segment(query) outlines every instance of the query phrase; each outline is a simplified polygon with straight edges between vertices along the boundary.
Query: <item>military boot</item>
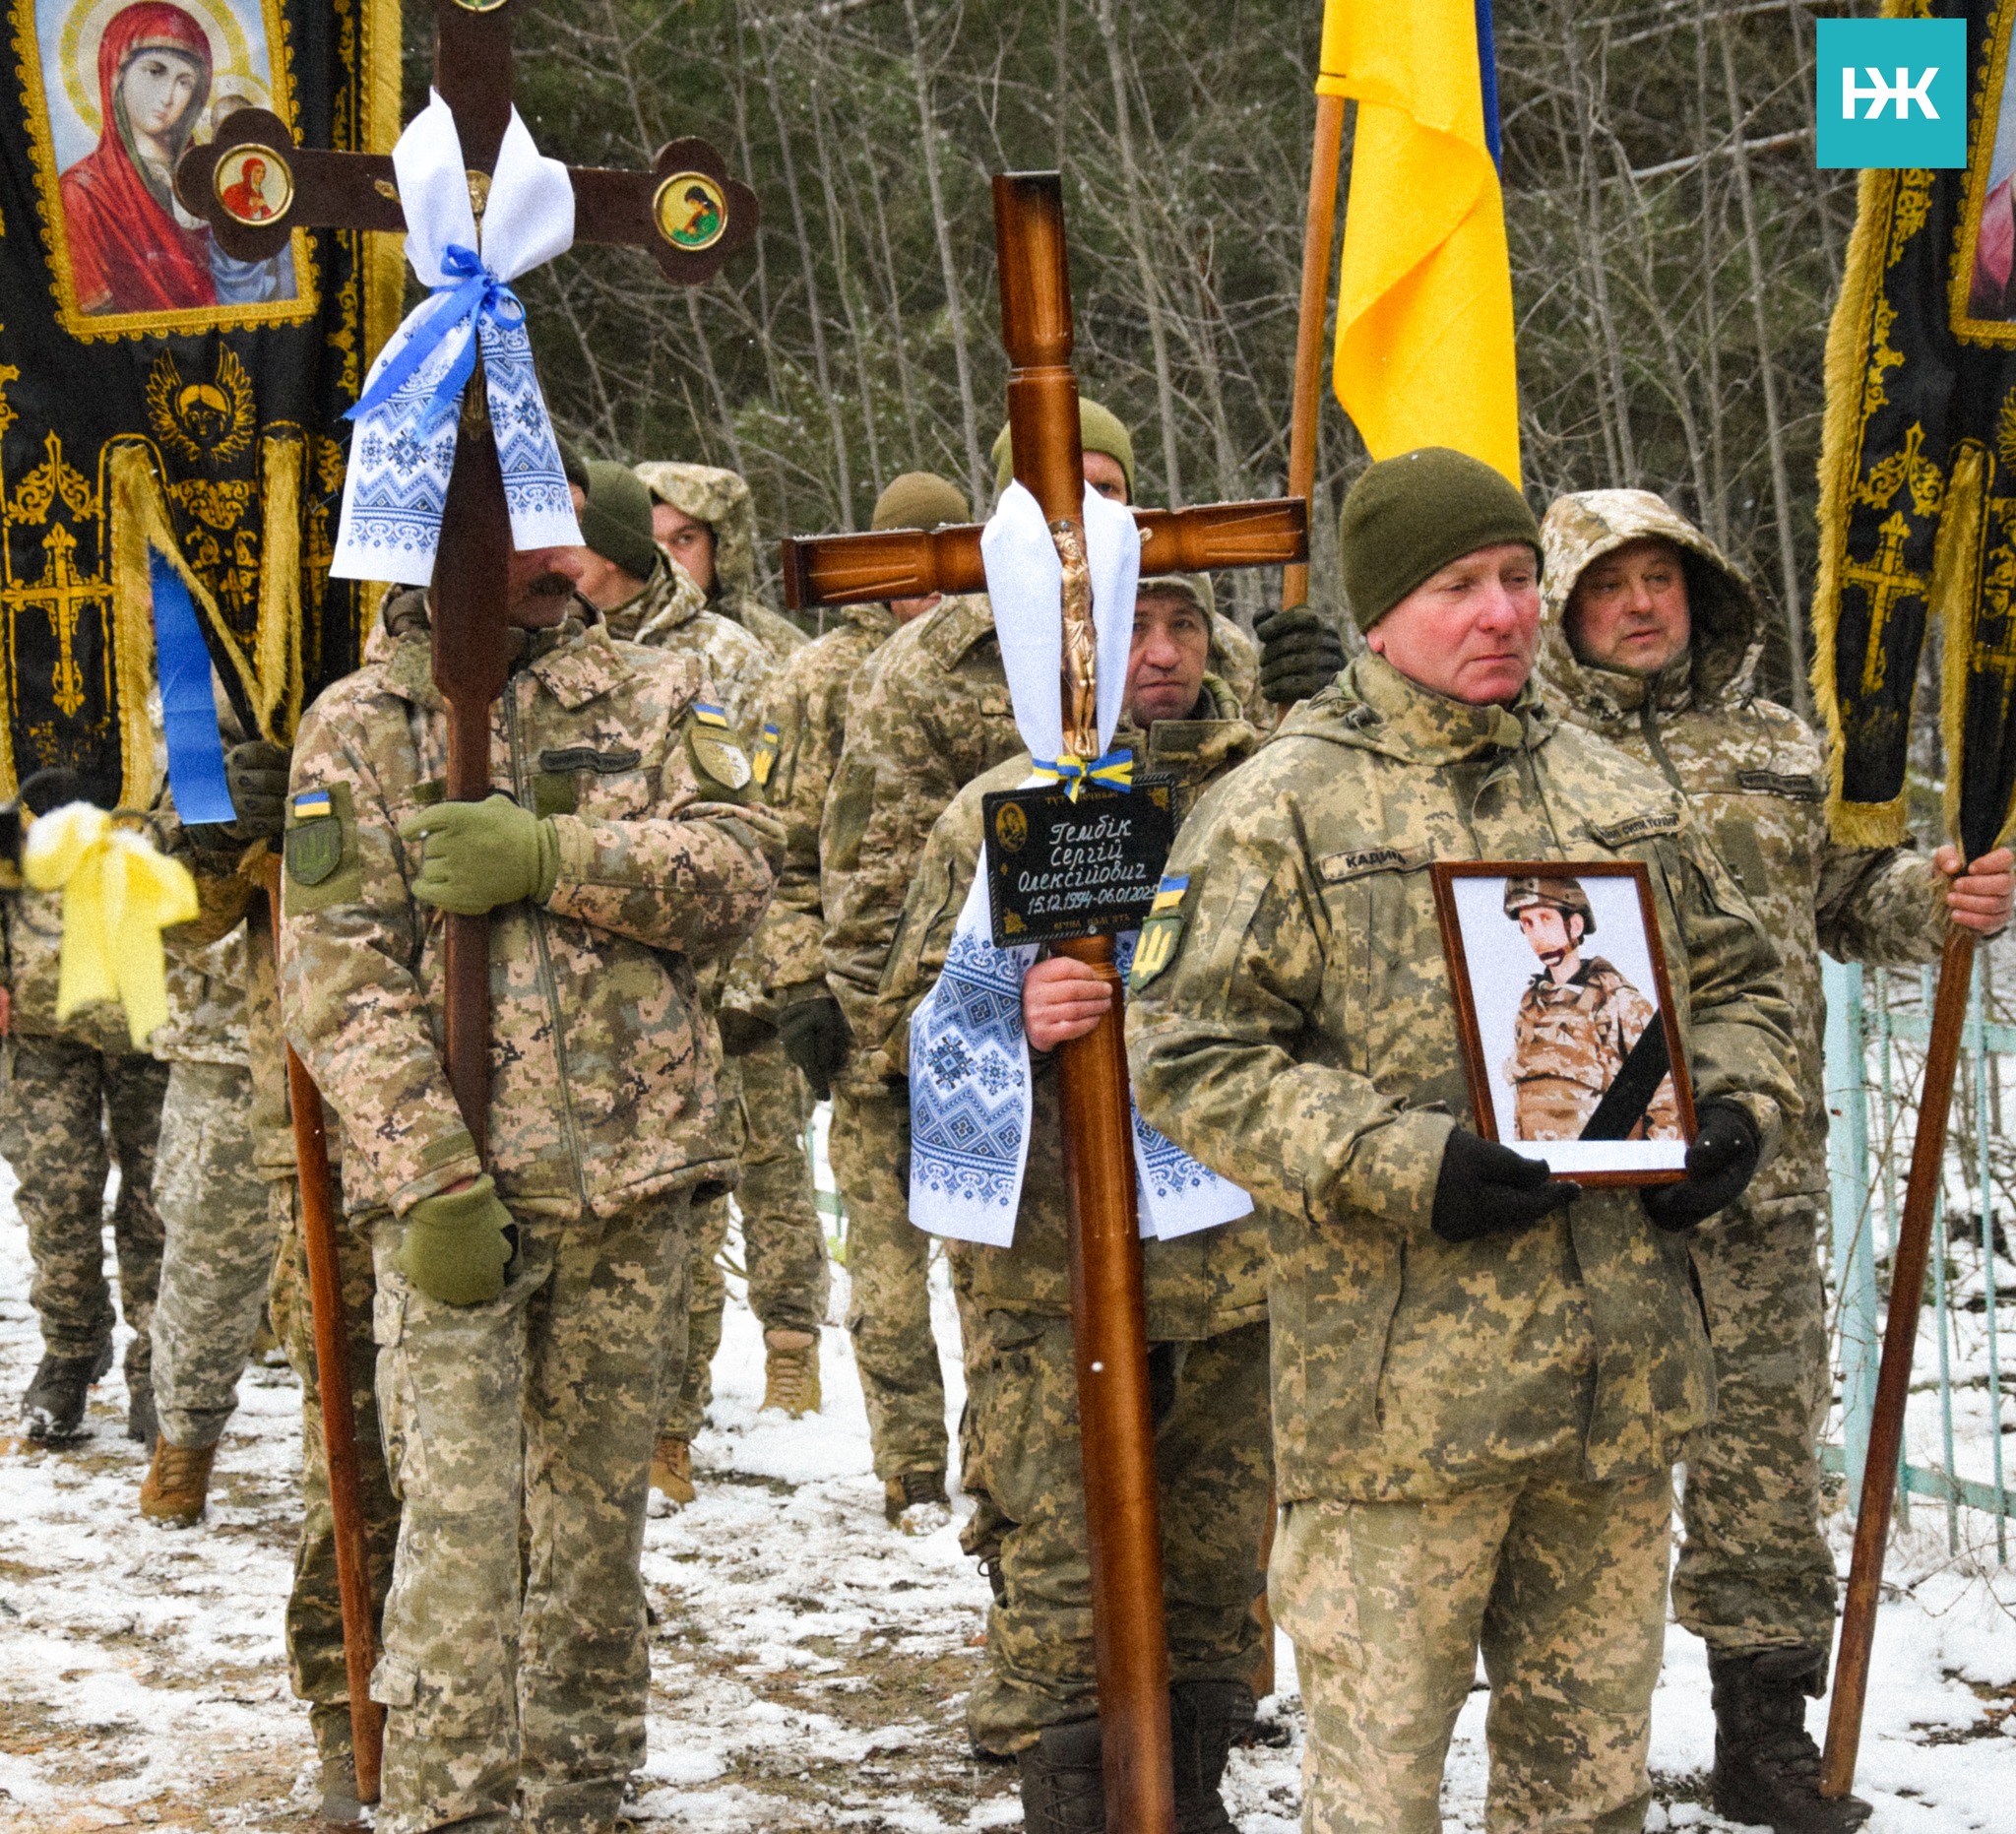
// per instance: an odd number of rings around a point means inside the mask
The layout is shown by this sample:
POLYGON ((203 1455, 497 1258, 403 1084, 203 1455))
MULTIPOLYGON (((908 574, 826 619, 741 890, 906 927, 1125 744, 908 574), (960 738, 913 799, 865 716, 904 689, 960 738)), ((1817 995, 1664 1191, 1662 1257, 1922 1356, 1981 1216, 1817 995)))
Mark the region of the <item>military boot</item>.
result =
POLYGON ((1103 1834, 1106 1827, 1101 1727, 1097 1718, 1048 1727, 1034 1745, 1017 1754, 1026 1834, 1103 1834))
POLYGON ((151 1376, 130 1377, 126 1436, 135 1443, 152 1446, 159 1436, 158 1423, 151 1376))
POLYGON ((694 1501, 696 1493, 691 1475, 691 1448, 688 1440, 671 1433, 660 1433, 655 1447, 650 1468, 650 1486, 679 1508, 694 1501))
POLYGON ((766 1330, 766 1387, 762 1409, 779 1409, 793 1418, 820 1411, 822 1400, 819 1361, 818 1333, 783 1328, 766 1330))
POLYGON ((1712 1797, 1715 1812, 1731 1820, 1771 1827, 1778 1834, 1849 1834, 1868 1818, 1872 1804, 1851 1795, 1832 1800, 1819 1795, 1820 1751, 1805 1728, 1806 1700, 1823 1692, 1827 1652, 1793 1647, 1737 1654, 1710 1655, 1710 1676, 1716 1735, 1712 1797))
POLYGON ((217 1450, 216 1444, 198 1448, 181 1448, 158 1436, 152 1462, 140 1491, 140 1512, 144 1518, 185 1527, 192 1526, 202 1519, 207 1505, 207 1494, 217 1450))
POLYGON ((359 1826, 364 1814, 358 1796, 351 1740, 351 1724, 348 1705, 345 1703, 318 1703, 311 1707, 311 1723, 318 1751, 320 1799, 317 1810, 325 1830, 340 1830, 359 1826))
POLYGON ((892 1526, 914 1535, 926 1535, 934 1532, 950 1520, 950 1507, 943 1470, 924 1469, 906 1472, 885 1482, 885 1519, 892 1526))
POLYGON ((1225 1806, 1219 1790, 1231 1744, 1254 1718, 1255 1701, 1251 1688, 1242 1681, 1197 1681, 1174 1684, 1170 1691, 1172 1765, 1175 1805, 1174 1834, 1236 1834, 1236 1826, 1225 1806))
POLYGON ((109 1341, 95 1355, 72 1358, 44 1354, 23 1399, 23 1416, 31 1441, 53 1444, 82 1437, 89 1388, 110 1369, 111 1350, 109 1341))

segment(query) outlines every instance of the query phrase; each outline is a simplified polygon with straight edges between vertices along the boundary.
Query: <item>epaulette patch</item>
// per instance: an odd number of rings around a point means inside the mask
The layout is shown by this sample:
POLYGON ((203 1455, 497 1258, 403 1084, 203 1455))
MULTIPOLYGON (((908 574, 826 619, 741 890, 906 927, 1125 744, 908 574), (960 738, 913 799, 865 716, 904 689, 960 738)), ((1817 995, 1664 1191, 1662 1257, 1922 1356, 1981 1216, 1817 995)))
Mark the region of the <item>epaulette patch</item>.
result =
POLYGON ((1176 956, 1185 924, 1181 908, 1190 881, 1187 874, 1164 873, 1133 952, 1128 980, 1129 990, 1138 990, 1151 983, 1176 956))
POLYGON ((780 751, 781 739, 779 728, 775 723, 765 723, 750 766, 753 779, 759 788, 767 788, 780 751))

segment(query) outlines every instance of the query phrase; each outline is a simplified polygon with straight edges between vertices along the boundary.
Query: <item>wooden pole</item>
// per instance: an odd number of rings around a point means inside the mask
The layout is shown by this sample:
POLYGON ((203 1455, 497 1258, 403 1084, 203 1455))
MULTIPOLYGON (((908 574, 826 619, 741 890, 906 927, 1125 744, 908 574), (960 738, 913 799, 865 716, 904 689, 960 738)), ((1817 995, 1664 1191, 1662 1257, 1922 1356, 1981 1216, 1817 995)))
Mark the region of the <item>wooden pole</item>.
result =
POLYGON ((1822 1797, 1843 1798, 1854 1784, 1883 1566, 1902 1451, 1909 1385, 1941 1176, 1949 1111, 1972 980, 1977 932, 1955 924, 1944 946, 1904 1207, 1896 1244, 1882 1354, 1834 1675, 1820 1788, 1822 1797))
MULTIPOLYGON (((1311 171, 1305 216, 1304 244, 1292 399, 1288 496, 1308 499, 1313 491, 1319 431, 1322 359, 1346 97, 1317 95, 1311 171)), ((1309 569, 1305 558, 1284 568, 1282 605, 1289 608, 1307 602, 1309 569)))
MULTIPOLYGON (((1109 936, 1057 944, 1059 951, 1087 964, 1114 989, 1112 1003, 1091 1035, 1061 1046, 1057 1061, 1071 1241, 1073 1321, 1108 1834, 1172 1834, 1174 1820, 1165 1600, 1141 1250, 1120 986, 1109 936)), ((1089 761, 1099 753, 1091 586, 1084 560, 1083 482, 1066 244, 1058 174, 1004 174, 993 179, 1004 345, 1014 366, 1007 391, 1018 477, 1040 503, 1064 564, 1062 706, 1065 745, 1089 761)))
MULTIPOLYGON (((322 1101, 309 1071, 284 1040, 300 1203, 300 1223, 309 1280, 313 1338, 332 1517, 358 1802, 368 1804, 379 1801, 383 1743, 383 1711, 369 1695, 369 1679, 379 1652, 366 1550, 347 1330, 322 1101)), ((278 965, 282 903, 280 857, 271 854, 263 864, 278 965)))

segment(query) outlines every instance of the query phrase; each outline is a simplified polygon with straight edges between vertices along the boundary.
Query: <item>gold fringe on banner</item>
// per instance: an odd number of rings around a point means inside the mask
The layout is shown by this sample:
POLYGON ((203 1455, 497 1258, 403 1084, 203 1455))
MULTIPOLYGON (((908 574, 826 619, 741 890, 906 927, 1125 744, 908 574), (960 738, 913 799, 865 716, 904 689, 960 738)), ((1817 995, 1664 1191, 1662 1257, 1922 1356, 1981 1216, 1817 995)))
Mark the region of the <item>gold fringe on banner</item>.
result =
POLYGON ((1884 803, 1848 803, 1843 796, 1844 736, 1837 686, 1837 650, 1840 603, 1840 568, 1851 502, 1860 474, 1860 437, 1871 388, 1881 389, 1881 371, 1867 372, 1874 317, 1882 301, 1882 285, 1900 173, 1865 169, 1859 178, 1858 210, 1846 259, 1842 291, 1830 324, 1824 361, 1825 406, 1819 466, 1818 563, 1811 609, 1814 655, 1810 680, 1815 706, 1829 734, 1829 823, 1836 840, 1853 848, 1900 845, 1908 836, 1907 796, 1902 794, 1884 803))

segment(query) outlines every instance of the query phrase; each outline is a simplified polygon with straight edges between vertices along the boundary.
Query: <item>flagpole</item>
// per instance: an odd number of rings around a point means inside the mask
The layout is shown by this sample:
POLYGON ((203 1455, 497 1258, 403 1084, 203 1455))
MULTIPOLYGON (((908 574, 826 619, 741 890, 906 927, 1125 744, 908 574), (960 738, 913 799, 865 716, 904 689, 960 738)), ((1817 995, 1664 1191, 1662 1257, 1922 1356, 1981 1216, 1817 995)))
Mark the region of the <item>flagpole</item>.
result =
MULTIPOLYGON (((1342 136, 1346 106, 1344 95, 1317 94, 1311 170, 1305 216, 1304 245, 1292 398, 1288 495, 1307 500, 1312 496, 1318 441, 1323 335, 1327 312, 1342 136)), ((1309 569, 1306 559, 1284 568, 1282 605, 1292 608, 1307 601, 1309 569)))
POLYGON ((1832 1687, 1826 1743, 1819 1790, 1824 1798, 1847 1796, 1854 1783, 1884 1561, 1903 1447, 1905 1414, 1936 1203, 1939 1194, 1949 1112, 1976 954, 1976 932, 1956 924, 1950 929, 1942 957, 1905 1200, 1893 1260, 1891 1292, 1832 1687))

